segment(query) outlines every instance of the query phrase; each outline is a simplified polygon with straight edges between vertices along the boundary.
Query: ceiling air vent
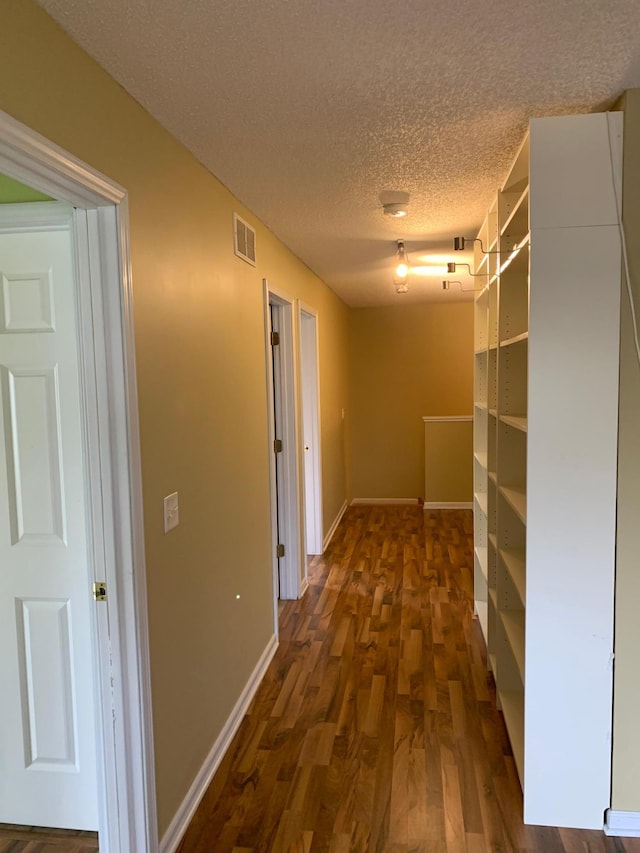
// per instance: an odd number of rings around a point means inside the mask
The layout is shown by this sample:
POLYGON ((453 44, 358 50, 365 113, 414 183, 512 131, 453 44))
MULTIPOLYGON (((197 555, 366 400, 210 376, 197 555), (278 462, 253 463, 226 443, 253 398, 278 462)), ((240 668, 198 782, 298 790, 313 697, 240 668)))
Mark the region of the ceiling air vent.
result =
POLYGON ((245 221, 241 217, 234 213, 234 251, 237 256, 252 265, 256 267, 256 252, 255 248, 256 240, 256 234, 254 229, 245 221))

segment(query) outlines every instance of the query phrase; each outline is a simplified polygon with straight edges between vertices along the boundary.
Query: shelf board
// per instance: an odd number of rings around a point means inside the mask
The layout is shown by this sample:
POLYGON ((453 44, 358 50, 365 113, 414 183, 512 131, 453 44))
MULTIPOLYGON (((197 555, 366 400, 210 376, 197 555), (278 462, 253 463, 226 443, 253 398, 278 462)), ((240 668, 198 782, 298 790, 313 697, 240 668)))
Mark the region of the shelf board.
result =
POLYGON ((497 485, 497 473, 494 471, 489 471, 488 473, 488 477, 489 481, 493 483, 496 487, 497 485))
POLYGON ((526 271, 528 267, 528 254, 527 250, 529 246, 529 234, 527 234, 514 248, 500 268, 500 273, 503 274, 509 270, 520 272, 526 271))
POLYGON ((492 417, 497 418, 497 410, 494 408, 490 408, 489 411, 489 413, 492 417))
POLYGON ((487 402, 478 401, 474 403, 474 407, 481 410, 487 410, 487 402))
MULTIPOLYGON (((478 294, 475 298, 475 302, 477 303, 485 301, 485 297, 487 296, 489 288, 489 283, 485 283, 481 289, 474 291, 478 294)), ((486 277, 488 273, 482 273, 478 274, 486 277)))
POLYGON ((497 341, 495 342, 491 342, 488 347, 489 352, 490 351, 494 351, 498 349, 498 345, 497 341))
POLYGON ((486 346, 484 347, 478 348, 474 350, 474 355, 478 357, 486 357, 487 353, 487 348, 486 346))
POLYGON ((526 602, 526 569, 525 554, 522 549, 508 548, 500 548, 499 553, 516 588, 520 597, 523 607, 526 602))
POLYGON ((511 226, 516 227, 516 234, 519 227, 521 234, 528 232, 528 205, 529 187, 526 185, 516 200, 510 213, 501 229, 501 235, 507 234, 511 226))
POLYGON ((507 425, 523 432, 527 432, 527 416, 504 415, 500 415, 499 420, 507 425))
POLYGON ((486 644, 488 637, 488 606, 486 601, 475 601, 475 610, 486 644))
POLYGON ((487 466, 487 452, 474 452, 474 457, 481 467, 486 470, 487 466))
POLYGON ((488 513, 488 497, 486 493, 476 493, 474 496, 475 500, 479 507, 482 512, 483 512, 486 517, 488 513))
POLYGON ((530 156, 530 136, 527 132, 519 148, 508 175, 502 187, 501 192, 515 192, 529 185, 529 176, 530 168, 529 164, 530 156))
POLYGON ((526 495, 525 490, 509 486, 501 486, 499 489, 500 492, 514 510, 522 522, 526 524, 526 495))
POLYGON ((497 535, 494 533, 489 533, 488 536, 488 540, 489 544, 494 550, 496 552, 498 551, 497 540, 497 535))
POLYGON ((521 784, 523 784, 524 776, 523 772, 524 768, 524 691, 499 691, 498 698, 504 718, 521 784))
POLYGON ((497 680, 496 675, 497 677, 497 657, 493 652, 488 655, 488 669, 492 672, 494 676, 494 680, 497 680))
POLYGON ((521 679, 524 684, 525 658, 525 647, 524 643, 525 633, 525 615, 524 610, 502 610, 500 614, 503 626, 516 662, 521 679))
POLYGON ((483 576, 486 582, 487 581, 488 575, 487 567, 488 565, 488 551, 487 546, 477 546, 474 550, 479 565, 483 576))
POLYGON ((528 340, 528 330, 522 333, 513 337, 500 342, 500 347, 506 347, 514 345, 528 340))

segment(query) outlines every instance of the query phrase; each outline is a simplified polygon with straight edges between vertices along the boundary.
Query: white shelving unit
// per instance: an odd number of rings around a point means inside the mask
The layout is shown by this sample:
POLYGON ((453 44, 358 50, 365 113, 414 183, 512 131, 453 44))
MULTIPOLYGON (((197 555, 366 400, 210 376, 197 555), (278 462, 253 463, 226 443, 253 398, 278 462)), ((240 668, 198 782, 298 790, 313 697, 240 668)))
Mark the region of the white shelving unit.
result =
POLYGON ((611 732, 619 311, 621 257, 614 180, 621 182, 622 113, 535 119, 477 237, 475 266, 482 288, 475 298, 475 463, 476 607, 487 644, 488 657, 523 788, 526 823, 602 829, 604 812, 610 805, 611 732))

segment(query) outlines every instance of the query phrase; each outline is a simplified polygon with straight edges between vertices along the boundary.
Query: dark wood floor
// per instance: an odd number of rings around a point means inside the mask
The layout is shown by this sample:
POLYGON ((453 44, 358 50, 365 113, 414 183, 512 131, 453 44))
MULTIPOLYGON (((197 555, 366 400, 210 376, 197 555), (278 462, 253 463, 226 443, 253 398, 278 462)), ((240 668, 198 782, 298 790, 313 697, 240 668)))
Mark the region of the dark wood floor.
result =
POLYGON ((0 824, 0 853, 96 853, 98 849, 97 832, 78 832, 63 830, 21 827, 4 824, 0 824))
MULTIPOLYGON (((287 602, 281 609, 280 648, 178 851, 183 853, 513 853, 640 853, 640 839, 611 839, 598 832, 523 826, 520 787, 501 715, 496 709, 492 678, 487 674, 483 641, 472 611, 472 525, 470 512, 424 512, 416 507, 357 507, 349 508, 324 558, 315 558, 310 567, 310 587, 301 602, 287 602)), ((95 837, 0 828, 0 853, 86 853, 98 850, 95 837)))
POLYGON ((424 512, 416 507, 356 507, 349 508, 326 554, 311 563, 309 588, 302 601, 286 603, 281 611, 280 648, 178 851, 182 853, 463 853, 520 851, 550 853, 640 853, 640 839, 623 841, 595 832, 523 826, 519 783, 501 715, 496 709, 493 682, 486 669, 484 644, 472 611, 472 521, 470 512, 424 512))

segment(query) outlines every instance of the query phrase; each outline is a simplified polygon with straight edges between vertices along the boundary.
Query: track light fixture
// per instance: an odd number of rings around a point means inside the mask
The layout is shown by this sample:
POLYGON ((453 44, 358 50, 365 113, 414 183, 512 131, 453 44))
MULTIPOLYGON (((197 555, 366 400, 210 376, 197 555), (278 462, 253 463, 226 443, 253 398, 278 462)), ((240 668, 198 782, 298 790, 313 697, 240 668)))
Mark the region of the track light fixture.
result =
POLYGON ((463 251, 465 248, 465 242, 479 242, 481 249, 484 255, 484 250, 482 242, 479 238, 467 238, 459 236, 454 238, 454 251, 463 251))
POLYGON ((472 243, 479 242, 482 254, 498 254, 498 251, 490 252, 486 251, 480 238, 476 238, 454 237, 454 251, 461 251, 465 250, 466 243, 472 243))
POLYGON ((484 287, 476 288, 464 288, 461 281, 456 281, 442 280, 441 287, 442 285, 442 290, 450 290, 450 285, 455 284, 459 285, 460 291, 465 292, 478 292, 484 289, 484 287))
POLYGON ((486 276, 486 273, 473 273, 469 264, 465 263, 461 263, 449 262, 447 265, 447 273, 456 273, 459 267, 464 267, 468 270, 467 275, 474 277, 482 277, 486 276))

